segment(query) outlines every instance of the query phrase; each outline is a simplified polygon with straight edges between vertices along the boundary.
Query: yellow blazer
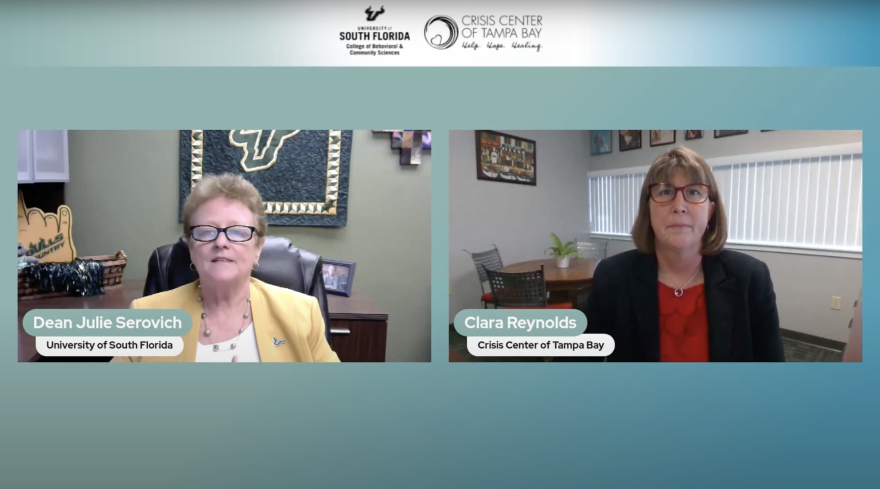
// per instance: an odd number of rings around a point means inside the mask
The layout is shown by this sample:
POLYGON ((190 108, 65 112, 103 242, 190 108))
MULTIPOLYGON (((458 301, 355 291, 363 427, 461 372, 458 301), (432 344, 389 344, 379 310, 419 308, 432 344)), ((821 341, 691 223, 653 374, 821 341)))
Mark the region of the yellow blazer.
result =
MULTIPOLYGON (((339 362, 337 355, 329 346, 324 333, 325 326, 317 298, 288 289, 268 284, 251 277, 250 291, 253 325, 261 362, 339 362), (272 337, 285 340, 283 344, 275 346, 272 337)), ((183 337, 184 345, 182 353, 175 357, 160 356, 152 357, 137 357, 123 356, 114 358, 112 362, 195 362, 200 330, 201 307, 198 301, 198 281, 174 289, 134 300, 129 308, 136 309, 179 309, 188 312, 193 320, 192 329, 183 337)))

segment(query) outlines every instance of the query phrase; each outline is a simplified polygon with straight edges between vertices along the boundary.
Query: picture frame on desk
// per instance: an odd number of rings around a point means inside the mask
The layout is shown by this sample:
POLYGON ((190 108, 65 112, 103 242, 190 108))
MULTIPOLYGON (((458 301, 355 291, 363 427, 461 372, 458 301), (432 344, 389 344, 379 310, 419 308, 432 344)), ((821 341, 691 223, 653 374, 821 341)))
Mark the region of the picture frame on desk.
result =
POLYGON ((327 293, 349 297, 351 296, 356 263, 343 261, 323 259, 322 276, 327 293))

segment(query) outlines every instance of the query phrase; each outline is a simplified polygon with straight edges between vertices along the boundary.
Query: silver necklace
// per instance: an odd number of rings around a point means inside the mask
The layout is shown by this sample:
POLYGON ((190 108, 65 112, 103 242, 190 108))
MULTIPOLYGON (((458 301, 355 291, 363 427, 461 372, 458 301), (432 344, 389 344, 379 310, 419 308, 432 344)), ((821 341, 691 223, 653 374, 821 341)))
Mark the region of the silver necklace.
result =
MULTIPOLYGON (((204 337, 208 337, 212 334, 209 328, 207 318, 207 313, 204 309, 204 304, 200 292, 201 287, 199 284, 199 295, 197 299, 201 306, 201 318, 205 323, 204 337)), ((213 352, 229 351, 234 350, 236 347, 241 335, 246 328, 242 326, 239 330, 238 335, 233 343, 231 343, 229 348, 221 350, 219 344, 213 344, 213 352)), ((249 314, 251 303, 250 297, 248 297, 246 301, 246 307, 243 315, 243 319, 247 319, 251 316, 249 314)))
MULTIPOLYGON (((691 278, 685 285, 680 288, 674 287, 674 295, 678 298, 682 297, 684 293, 684 289, 690 284, 701 270, 700 266, 691 278)), ((665 277, 665 274, 658 268, 660 275, 665 277)), ((667 279, 668 281, 668 276, 667 279)))

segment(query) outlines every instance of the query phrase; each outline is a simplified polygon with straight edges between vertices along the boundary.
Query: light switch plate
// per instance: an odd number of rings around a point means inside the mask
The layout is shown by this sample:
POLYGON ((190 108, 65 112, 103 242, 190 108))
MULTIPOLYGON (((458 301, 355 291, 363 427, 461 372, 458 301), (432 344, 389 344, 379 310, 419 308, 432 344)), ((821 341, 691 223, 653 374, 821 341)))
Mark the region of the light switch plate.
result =
POLYGON ((833 310, 841 310, 841 297, 837 296, 832 296, 832 306, 831 306, 833 310))

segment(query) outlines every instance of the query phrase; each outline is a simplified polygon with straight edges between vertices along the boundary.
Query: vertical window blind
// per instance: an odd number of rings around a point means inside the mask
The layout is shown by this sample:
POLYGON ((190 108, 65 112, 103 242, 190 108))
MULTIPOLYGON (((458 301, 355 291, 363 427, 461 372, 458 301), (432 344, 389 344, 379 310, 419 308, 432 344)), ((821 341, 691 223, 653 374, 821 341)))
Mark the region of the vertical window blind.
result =
MULTIPOLYGON (((856 152, 812 156, 801 150, 802 157, 781 159, 724 158, 720 163, 709 162, 728 216, 728 243, 736 244, 856 252, 862 252, 862 153, 856 152)), ((588 175, 589 219, 593 234, 628 237, 637 214, 639 198, 647 167, 607 172, 592 172, 588 175)))

